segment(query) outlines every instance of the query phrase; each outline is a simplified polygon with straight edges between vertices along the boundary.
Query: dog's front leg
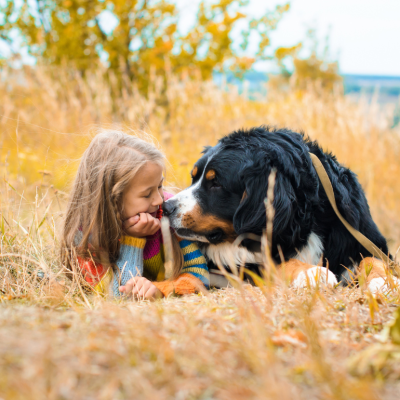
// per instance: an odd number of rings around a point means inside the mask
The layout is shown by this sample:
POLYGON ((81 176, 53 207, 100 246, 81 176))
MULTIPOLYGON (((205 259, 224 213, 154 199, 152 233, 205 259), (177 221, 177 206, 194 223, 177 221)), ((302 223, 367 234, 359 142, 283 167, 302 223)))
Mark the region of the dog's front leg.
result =
POLYGON ((159 282, 151 282, 162 292, 163 296, 167 297, 172 294, 178 295, 182 295, 198 293, 206 293, 207 290, 201 280, 192 275, 193 274, 185 273, 180 275, 175 279, 171 279, 159 282))
POLYGON ((392 275, 387 269, 383 261, 372 257, 367 257, 361 261, 358 270, 358 278, 360 282, 362 276, 363 277, 369 290, 374 294, 378 292, 387 293, 393 289, 400 286, 400 280, 392 275))
POLYGON ((305 263, 295 259, 291 259, 288 261, 281 264, 278 268, 278 272, 282 278, 294 288, 315 287, 319 284, 321 284, 333 287, 338 283, 335 275, 326 268, 305 263))

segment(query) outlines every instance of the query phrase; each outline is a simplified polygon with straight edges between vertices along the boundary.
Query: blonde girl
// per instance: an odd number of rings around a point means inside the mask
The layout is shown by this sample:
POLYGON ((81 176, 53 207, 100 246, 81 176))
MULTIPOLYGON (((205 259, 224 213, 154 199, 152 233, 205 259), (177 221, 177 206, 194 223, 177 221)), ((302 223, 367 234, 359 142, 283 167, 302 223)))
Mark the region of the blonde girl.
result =
POLYGON ((72 272, 77 266, 84 278, 96 291, 109 292, 116 297, 122 294, 151 299, 168 295, 173 292, 177 294, 192 293, 206 289, 210 283, 205 259, 195 244, 172 235, 174 269, 172 278, 164 281, 164 256, 163 241, 160 228, 163 200, 173 196, 163 191, 163 173, 165 169, 165 157, 154 145, 140 138, 115 130, 105 130, 96 135, 82 157, 70 197, 64 222, 61 245, 61 260, 72 272))

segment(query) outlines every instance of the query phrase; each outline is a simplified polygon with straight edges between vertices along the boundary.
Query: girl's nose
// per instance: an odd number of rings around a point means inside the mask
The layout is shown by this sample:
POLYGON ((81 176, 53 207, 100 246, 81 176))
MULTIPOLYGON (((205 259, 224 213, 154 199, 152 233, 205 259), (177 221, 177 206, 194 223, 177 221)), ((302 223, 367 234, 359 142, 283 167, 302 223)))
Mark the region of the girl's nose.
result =
POLYGON ((163 203, 163 199, 160 193, 158 191, 157 194, 154 199, 153 204, 153 206, 158 206, 162 204, 163 203))

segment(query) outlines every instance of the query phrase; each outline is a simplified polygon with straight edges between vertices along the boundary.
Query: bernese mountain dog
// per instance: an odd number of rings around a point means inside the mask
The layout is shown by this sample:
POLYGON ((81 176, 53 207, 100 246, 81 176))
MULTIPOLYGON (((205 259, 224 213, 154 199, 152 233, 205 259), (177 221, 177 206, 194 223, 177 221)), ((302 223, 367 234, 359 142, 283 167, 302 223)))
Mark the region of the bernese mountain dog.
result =
POLYGON ((374 278, 381 278, 380 286, 384 285, 385 269, 363 246, 350 234, 334 212, 312 163, 309 153, 315 154, 322 163, 331 181, 339 211, 348 222, 367 237, 387 255, 388 249, 387 243, 372 218, 364 192, 355 174, 337 161, 334 155, 323 151, 316 141, 312 141, 302 134, 286 129, 277 129, 263 126, 255 128, 236 131, 224 137, 213 147, 206 147, 201 158, 197 161, 192 170, 192 185, 164 203, 164 213, 169 217, 171 226, 179 236, 197 242, 208 259, 211 272, 219 262, 228 268, 232 259, 238 266, 246 262, 246 266, 258 274, 262 259, 260 244, 248 238, 237 245, 233 243, 239 235, 246 233, 262 235, 266 225, 266 212, 264 200, 268 189, 268 179, 272 168, 276 169, 273 206, 275 210, 271 254, 276 263, 281 263, 284 257, 286 275, 295 286, 302 286, 324 268, 325 283, 332 285, 353 280, 360 262, 371 262, 374 267, 374 273, 369 275, 369 283, 376 286, 377 282, 370 282, 374 278))

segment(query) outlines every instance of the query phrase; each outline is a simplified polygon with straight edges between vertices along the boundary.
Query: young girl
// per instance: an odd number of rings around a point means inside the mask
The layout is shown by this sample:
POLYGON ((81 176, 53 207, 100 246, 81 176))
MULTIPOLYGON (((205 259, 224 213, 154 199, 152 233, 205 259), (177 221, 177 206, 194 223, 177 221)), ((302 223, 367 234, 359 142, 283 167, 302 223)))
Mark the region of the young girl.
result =
POLYGON ((139 138, 117 131, 109 130, 98 133, 83 155, 73 187, 64 222, 61 253, 62 262, 71 270, 75 269, 75 259, 84 278, 96 291, 105 292, 110 291, 116 298, 122 294, 151 299, 156 297, 167 296, 171 293, 184 294, 201 291, 208 287, 209 282, 208 271, 205 259, 195 244, 179 238, 172 232, 172 244, 174 264, 173 275, 170 280, 164 280, 164 254, 160 223, 164 198, 172 197, 162 190, 165 157, 155 146, 139 138))

